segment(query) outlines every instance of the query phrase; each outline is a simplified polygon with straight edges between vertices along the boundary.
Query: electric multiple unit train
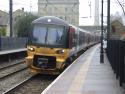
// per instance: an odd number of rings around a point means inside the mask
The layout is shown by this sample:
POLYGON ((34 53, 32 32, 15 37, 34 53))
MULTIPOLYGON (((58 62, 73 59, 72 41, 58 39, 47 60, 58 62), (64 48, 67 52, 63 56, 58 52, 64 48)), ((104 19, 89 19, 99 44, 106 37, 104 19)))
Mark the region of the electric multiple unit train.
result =
POLYGON ((33 29, 30 35, 29 42, 29 43, 27 46, 27 52, 28 56, 26 57, 26 61, 28 65, 33 73, 52 74, 60 74, 60 73, 69 63, 72 57, 77 55, 79 51, 86 49, 86 48, 99 42, 100 37, 91 33, 74 26, 69 24, 63 20, 59 18, 51 16, 44 16, 46 17, 41 17, 37 19, 32 22, 33 26, 33 29))

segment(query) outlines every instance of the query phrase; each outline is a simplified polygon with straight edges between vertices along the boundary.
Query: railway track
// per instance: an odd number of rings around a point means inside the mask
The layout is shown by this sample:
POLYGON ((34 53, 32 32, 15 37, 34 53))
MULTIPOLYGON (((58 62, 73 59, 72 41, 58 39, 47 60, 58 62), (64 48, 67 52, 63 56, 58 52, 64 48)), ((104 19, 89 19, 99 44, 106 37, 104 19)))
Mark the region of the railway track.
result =
MULTIPOLYGON (((27 94, 26 92, 39 92, 40 93, 35 93, 36 94, 37 94, 41 93, 43 89, 44 90, 56 77, 47 75, 35 75, 31 74, 30 70, 28 69, 26 64, 24 63, 24 59, 20 60, 17 60, 12 63, 13 62, 7 63, 4 65, 4 63, 1 64, 0 69, 0 94, 16 94, 20 93, 23 94, 27 94), (35 90, 33 89, 38 88, 35 90), (24 92, 26 93, 21 93, 23 92, 26 91, 24 92), (32 90, 34 91, 31 91, 32 90)), ((31 93, 31 94, 35 94, 33 93, 31 93)))
POLYGON ((9 76, 21 71, 27 68, 26 64, 24 64, 24 60, 21 60, 17 61, 13 63, 11 63, 11 64, 0 68, 0 79, 3 79, 9 76))
MULTIPOLYGON (((41 94, 41 93, 50 83, 54 81, 54 79, 58 76, 44 75, 34 75, 36 76, 32 76, 32 77, 25 80, 21 82, 17 85, 9 89, 3 93, 1 94, 41 94)), ((76 58, 72 61, 73 62, 76 58)))
POLYGON ((8 94, 6 93, 10 94, 8 93, 10 92, 20 85, 24 83, 33 77, 34 76, 31 76, 29 77, 16 85, 8 89, 4 92, 1 94, 8 94))
POLYGON ((16 60, 15 60, 11 62, 0 62, 0 70, 3 69, 8 68, 6 67, 10 67, 14 65, 18 65, 17 64, 25 62, 25 58, 20 59, 16 60))
POLYGON ((11 88, 16 86, 21 82, 26 81, 24 80, 28 79, 33 76, 30 72, 30 70, 28 68, 24 68, 26 69, 23 69, 17 72, 10 74, 12 75, 7 76, 2 79, 0 79, 0 94, 3 94, 3 92, 7 91, 11 88))
POLYGON ((40 94, 53 80, 58 76, 54 76, 50 75, 52 76, 48 75, 35 75, 21 82, 17 85, 11 88, 3 93, 1 94, 40 94))
MULTIPOLYGON (((53 80, 54 82, 54 79, 58 76, 42 75, 32 75, 30 71, 26 66, 25 69, 21 70, 21 69, 14 73, 9 75, 2 78, 3 82, 0 83, 0 86, 3 84, 1 83, 7 83, 3 86, 2 87, 3 88, 0 87, 0 94, 40 94, 53 80), (14 81, 16 78, 16 80, 19 79, 18 81, 14 81), (24 71, 26 72, 21 72, 24 71)), ((3 71, 3 69, 7 69, 8 71, 8 67, 10 67, 10 68, 14 66, 12 65, 11 65, 7 67, 1 68, 3 71)), ((14 65, 17 69, 19 68, 17 68, 18 64, 14 64, 14 65)), ((21 63, 18 65, 22 64, 24 63, 21 63)), ((24 65, 26 65, 25 63, 24 65)))
POLYGON ((22 59, 19 59, 21 60, 16 60, 12 62, 8 62, 10 63, 6 62, 0 63, 0 94, 1 94, 6 91, 12 87, 16 86, 17 84, 33 76, 30 72, 27 66, 24 62, 26 60, 22 59))

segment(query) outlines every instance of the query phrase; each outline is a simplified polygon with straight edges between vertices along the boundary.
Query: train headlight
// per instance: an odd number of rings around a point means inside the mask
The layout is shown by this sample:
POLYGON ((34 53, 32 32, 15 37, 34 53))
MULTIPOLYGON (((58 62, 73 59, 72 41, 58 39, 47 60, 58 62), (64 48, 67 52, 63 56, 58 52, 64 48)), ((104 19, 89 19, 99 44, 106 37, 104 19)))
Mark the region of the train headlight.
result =
POLYGON ((58 54, 62 54, 66 51, 62 50, 57 50, 56 53, 58 54))
POLYGON ((34 51, 36 50, 32 47, 28 47, 28 50, 33 51, 34 51))

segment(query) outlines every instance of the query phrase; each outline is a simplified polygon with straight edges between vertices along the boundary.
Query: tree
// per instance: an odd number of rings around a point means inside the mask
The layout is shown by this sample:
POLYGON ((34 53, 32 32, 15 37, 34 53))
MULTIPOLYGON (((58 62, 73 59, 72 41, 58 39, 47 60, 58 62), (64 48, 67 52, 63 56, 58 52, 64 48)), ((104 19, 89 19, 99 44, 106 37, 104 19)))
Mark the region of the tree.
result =
POLYGON ((0 30, 0 36, 6 36, 6 32, 7 32, 5 27, 1 27, 0 30))
POLYGON ((27 14, 20 17, 19 18, 16 22, 15 25, 15 27, 14 27, 17 33, 17 36, 20 37, 27 37, 31 31, 32 29, 32 25, 31 24, 34 19, 38 18, 38 16, 36 16, 30 13, 25 13, 27 14))

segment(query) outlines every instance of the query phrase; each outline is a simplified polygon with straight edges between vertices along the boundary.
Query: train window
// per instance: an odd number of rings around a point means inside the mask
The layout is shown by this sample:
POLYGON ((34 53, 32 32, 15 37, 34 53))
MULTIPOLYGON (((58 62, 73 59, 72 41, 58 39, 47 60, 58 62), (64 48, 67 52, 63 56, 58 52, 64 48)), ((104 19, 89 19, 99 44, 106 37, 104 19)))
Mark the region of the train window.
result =
POLYGON ((44 44, 45 43, 45 39, 47 31, 47 28, 45 27, 35 26, 33 32, 33 43, 36 42, 34 43, 39 43, 44 44))
POLYGON ((63 28, 59 27, 54 28, 56 27, 50 27, 49 26, 48 31, 47 44, 51 44, 52 45, 57 44, 58 45, 62 44, 62 43, 63 39, 62 41, 63 32, 63 28))
POLYGON ((32 32, 33 36, 32 34, 33 38, 32 43, 39 45, 37 44, 41 45, 45 45, 44 44, 52 46, 61 45, 64 43, 64 37, 63 39, 64 31, 64 27, 62 26, 57 26, 59 27, 55 26, 50 25, 52 26, 42 26, 36 25, 35 27, 34 25, 33 34, 32 32))

